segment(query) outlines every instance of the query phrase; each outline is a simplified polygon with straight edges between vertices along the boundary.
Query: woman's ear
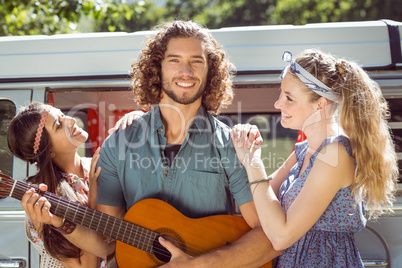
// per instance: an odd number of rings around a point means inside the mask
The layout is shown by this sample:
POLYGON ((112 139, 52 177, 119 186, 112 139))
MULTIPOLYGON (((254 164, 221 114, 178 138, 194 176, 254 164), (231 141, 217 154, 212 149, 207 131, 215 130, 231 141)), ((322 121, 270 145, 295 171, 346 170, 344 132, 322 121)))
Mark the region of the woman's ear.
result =
POLYGON ((50 157, 53 158, 57 155, 51 150, 50 153, 50 157))
POLYGON ((317 104, 318 108, 317 106, 317 110, 325 111, 325 109, 328 104, 328 102, 326 98, 322 97, 320 97, 317 104))

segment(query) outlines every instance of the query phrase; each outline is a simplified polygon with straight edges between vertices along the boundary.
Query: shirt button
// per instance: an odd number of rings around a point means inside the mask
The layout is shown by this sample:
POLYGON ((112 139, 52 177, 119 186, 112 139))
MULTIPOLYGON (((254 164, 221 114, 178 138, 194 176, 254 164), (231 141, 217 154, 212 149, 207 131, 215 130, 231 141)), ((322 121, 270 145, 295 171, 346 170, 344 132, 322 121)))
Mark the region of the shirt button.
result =
POLYGON ((164 175, 166 175, 168 174, 168 170, 164 170, 163 174, 164 172, 164 175))

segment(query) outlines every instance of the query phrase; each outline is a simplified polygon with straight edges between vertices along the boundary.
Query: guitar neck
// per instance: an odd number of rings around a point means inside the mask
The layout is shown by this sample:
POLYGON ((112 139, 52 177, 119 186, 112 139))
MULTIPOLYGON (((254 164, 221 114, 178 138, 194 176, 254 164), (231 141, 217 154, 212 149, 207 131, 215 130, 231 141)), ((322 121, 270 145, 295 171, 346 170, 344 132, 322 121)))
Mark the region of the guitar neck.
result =
POLYGON ((21 200, 26 191, 31 188, 35 188, 36 192, 47 198, 51 205, 50 212, 59 217, 64 218, 72 222, 93 230, 99 233, 120 241, 150 253, 152 252, 152 243, 160 234, 134 224, 87 207, 81 204, 49 192, 44 192, 21 181, 15 181, 16 183, 10 192, 10 196, 16 199, 21 200))

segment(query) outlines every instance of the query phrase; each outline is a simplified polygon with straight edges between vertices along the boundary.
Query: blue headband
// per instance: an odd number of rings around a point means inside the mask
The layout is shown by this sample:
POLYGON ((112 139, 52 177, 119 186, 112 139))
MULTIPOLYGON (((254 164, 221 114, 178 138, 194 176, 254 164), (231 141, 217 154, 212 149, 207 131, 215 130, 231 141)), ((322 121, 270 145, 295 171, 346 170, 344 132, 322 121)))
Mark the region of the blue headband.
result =
MULTIPOLYGON (((285 51, 282 57, 282 61, 283 60, 290 63, 290 68, 292 68, 295 73, 300 80, 309 88, 319 95, 328 99, 334 102, 338 102, 338 94, 333 91, 327 86, 299 65, 296 61, 292 59, 292 55, 289 51, 285 51)), ((283 78, 286 73, 289 66, 284 68, 284 69, 281 75, 281 79, 283 80, 283 78)))

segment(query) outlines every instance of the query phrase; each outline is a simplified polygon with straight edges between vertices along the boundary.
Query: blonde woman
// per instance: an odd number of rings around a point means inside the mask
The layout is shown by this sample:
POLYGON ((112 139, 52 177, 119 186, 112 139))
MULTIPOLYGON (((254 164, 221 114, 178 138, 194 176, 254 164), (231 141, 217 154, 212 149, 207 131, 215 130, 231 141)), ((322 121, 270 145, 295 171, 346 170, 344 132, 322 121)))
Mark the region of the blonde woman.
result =
POLYGON ((281 123, 283 127, 301 130, 307 135, 307 141, 296 144, 295 150, 281 167, 269 177, 265 172, 260 145, 262 140, 256 127, 248 125, 238 125, 233 128, 231 133, 238 156, 247 169, 249 183, 261 223, 265 233, 276 250, 286 250, 279 258, 278 267, 364 267, 354 239, 354 233, 361 231, 366 223, 366 217, 374 218, 391 209, 398 171, 396 154, 386 121, 389 114, 387 104, 382 95, 379 87, 356 63, 339 59, 316 50, 307 50, 294 61, 289 52, 285 52, 283 59, 291 63, 282 74, 281 94, 274 106, 281 111, 281 123))

